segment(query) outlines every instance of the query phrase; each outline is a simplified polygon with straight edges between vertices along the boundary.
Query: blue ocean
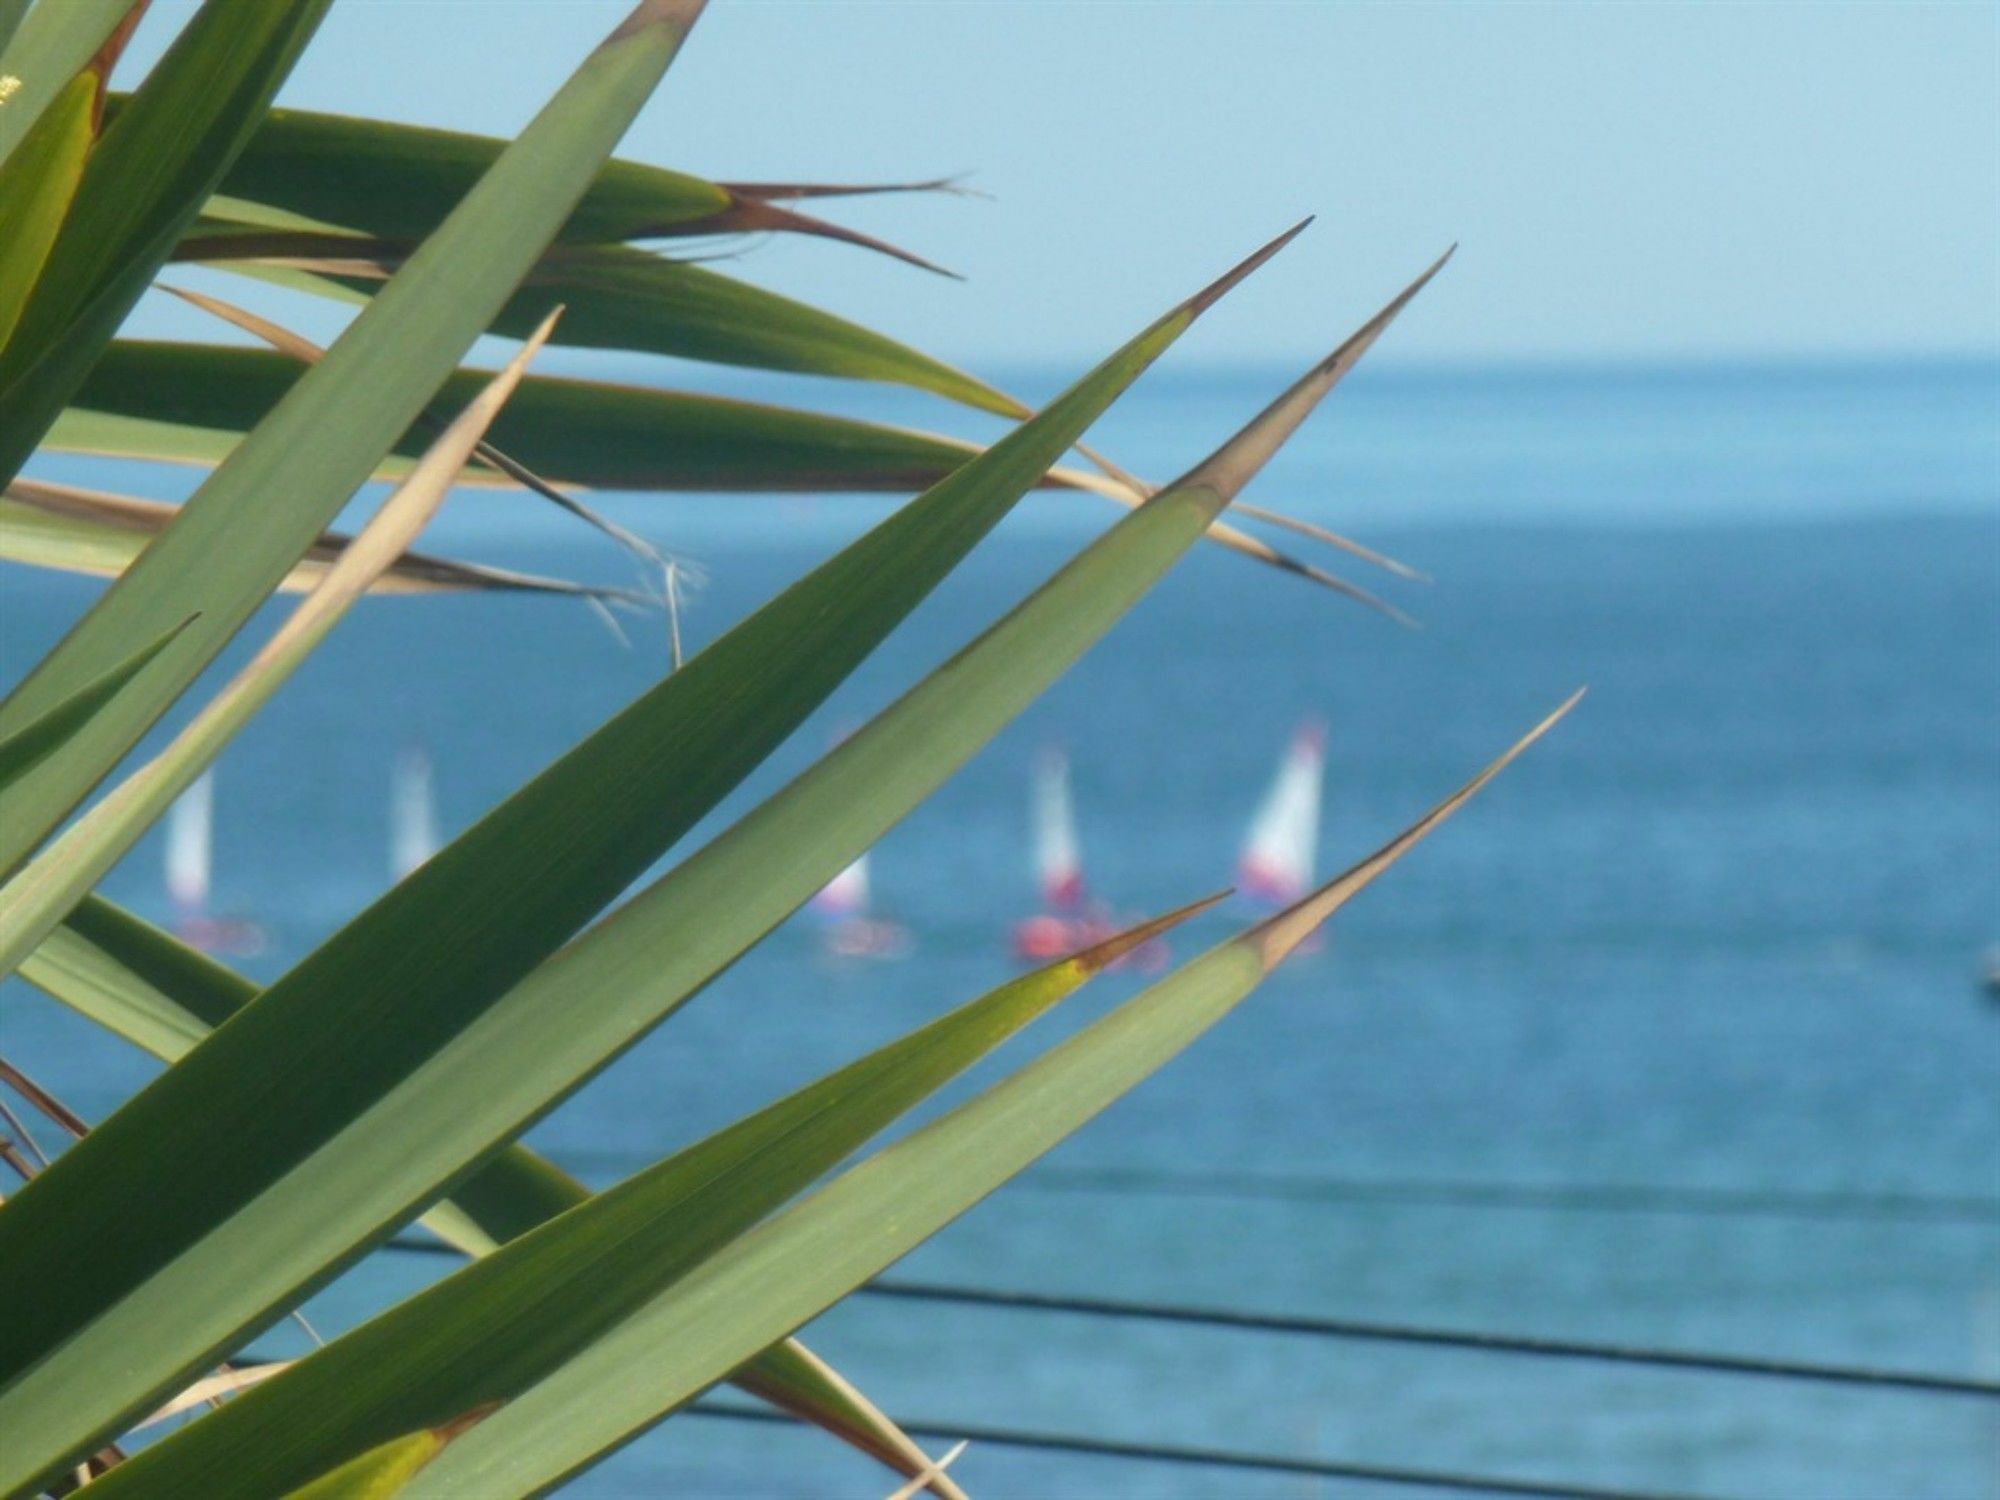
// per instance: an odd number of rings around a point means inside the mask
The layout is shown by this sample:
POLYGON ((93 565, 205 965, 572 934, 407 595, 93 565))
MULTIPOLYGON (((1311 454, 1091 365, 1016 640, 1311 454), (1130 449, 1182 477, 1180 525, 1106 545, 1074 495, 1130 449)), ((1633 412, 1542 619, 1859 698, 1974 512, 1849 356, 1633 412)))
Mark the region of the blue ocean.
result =
MULTIPOLYGON (((896 1270, 928 1282, 2000 1378, 2000 1007, 1979 982, 2000 927, 2000 368, 1864 365, 1359 372, 1248 497, 1351 534, 1430 575, 1421 586, 1333 563, 1421 619, 1415 631, 1210 546, 1199 547, 1089 658, 874 851, 874 904, 913 934, 902 962, 832 962, 796 919, 532 1132, 532 1144, 602 1185, 1008 977, 1007 930, 1034 907, 1028 769, 1043 744, 1067 749, 1088 881, 1121 912, 1163 911, 1227 884, 1245 828, 1297 722, 1328 727, 1321 870, 1354 860, 1426 809, 1582 684, 1586 702, 1471 807, 1340 915, 1324 948, 1288 967, 1189 1053, 896 1270)), ((2000 1495, 2000 1403, 1988 1398, 857 1297, 807 1329, 810 1342, 893 1414, 945 1430, 972 1425, 1728 1500, 1973 1500, 2000 1495)), ((666 670, 665 624, 634 617, 626 644, 570 600, 465 596, 369 602, 223 758, 215 782, 215 907, 270 931, 254 974, 278 974, 385 888, 390 766, 406 745, 429 751, 446 832, 472 821, 666 670)), ((695 848, 1017 600, 1117 513, 1091 496, 1033 496, 693 840, 695 848)), ((683 624, 695 649, 890 510, 891 498, 614 497, 605 508, 702 569, 683 624)), ((805 1429, 676 1419, 575 1484, 578 1496, 882 1496, 884 1473, 805 1429)), ((953 1472, 974 1496, 1360 1500, 1441 1490, 974 1443, 953 1472)), ((1121 464, 1165 479, 1255 411, 1292 372, 1162 370, 1135 389, 1094 437, 1121 464)), ((0 991, 0 1051, 94 1120, 151 1077, 156 1064, 17 984, 0 991)), ((458 496, 425 546, 535 572, 626 582, 617 550, 526 495, 458 496)), ((101 586, 8 569, 0 678, 15 680, 101 586)), ((446 1268, 429 1256, 381 1255, 316 1298, 308 1315, 329 1335, 446 1268)), ((731 389, 985 435, 920 400, 739 377, 731 389)), ((1143 983, 1120 973, 1085 991, 948 1096, 986 1083, 1143 983)), ((115 872, 107 893, 164 921, 158 835, 115 872)), ((48 476, 176 495, 188 479, 70 459, 48 476)), ((1185 957, 1245 920, 1228 906, 1174 938, 1185 957)), ((1024 371, 1014 383, 1038 398, 1065 372, 1024 371)), ((256 1349, 296 1353, 302 1336, 277 1328, 256 1349)))

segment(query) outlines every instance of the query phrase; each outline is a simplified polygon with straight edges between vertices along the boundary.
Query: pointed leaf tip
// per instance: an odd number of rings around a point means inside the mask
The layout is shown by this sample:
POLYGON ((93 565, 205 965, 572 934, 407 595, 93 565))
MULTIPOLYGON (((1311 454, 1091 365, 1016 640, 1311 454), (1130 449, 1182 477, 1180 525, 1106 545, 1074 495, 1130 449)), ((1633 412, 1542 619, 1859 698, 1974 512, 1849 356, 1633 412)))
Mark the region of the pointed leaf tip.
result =
POLYGON ((1086 975, 1095 974, 1154 938, 1225 899, 1232 893, 1232 889, 1225 889, 1138 925, 1103 942, 1072 955, 1068 962, 1079 965, 1086 975))
POLYGON ((1321 369, 1332 370, 1345 359, 1349 368, 1379 335, 1452 259, 1458 247, 1454 243, 1324 362, 1321 369))
POLYGON ((957 281, 967 280, 964 276, 894 244, 830 221, 805 215, 765 198, 745 198, 702 221, 703 228, 714 233, 786 231, 847 243, 880 253, 918 268, 957 281))
POLYGON ((693 25, 705 7, 706 0, 642 0, 607 38, 603 45, 608 47, 650 29, 665 28, 684 35, 693 25))
MULTIPOLYGON (((1450 259, 1449 249, 1392 300, 1172 488, 1193 484, 1207 486, 1230 500, 1254 477, 1327 394, 1342 380, 1401 311, 1450 259)), ((1301 224, 1234 273, 1240 277, 1306 226, 1301 224)), ((1362 600, 1411 625, 1411 619, 1369 597, 1362 600)), ((1329 577, 1308 569, 1323 584, 1329 577)), ((1343 592, 1353 592, 1344 585, 1333 584, 1343 592)))
POLYGON ((1429 575, 1394 558, 1363 545, 1346 536, 1297 516, 1257 506, 1238 503, 1235 507, 1239 515, 1289 530, 1345 552, 1408 581, 1427 584, 1434 581, 1429 575))
POLYGON ((1284 248, 1313 222, 1312 216, 1308 216, 1263 246, 1183 304, 1185 312, 1191 317, 1199 316, 1241 282, 1284 248))
MULTIPOLYGON (((1297 563, 1296 570, 1311 581, 1380 614, 1403 629, 1420 631, 1424 628, 1421 621, 1404 610, 1366 589, 1323 569, 1304 563, 1297 563)), ((1294 560, 1279 553, 1280 566, 1291 572, 1294 560)))
POLYGON ((524 342, 515 362, 510 360, 510 365, 518 363, 524 371, 526 364, 546 345, 559 321, 566 311, 566 305, 559 303, 553 306, 524 342))
POLYGON ((478 1405, 430 1429, 433 1436, 442 1445, 448 1444, 486 1419, 503 1406, 505 1402, 494 1400, 478 1405))
POLYGON ((1281 961, 1330 916, 1472 798, 1513 761, 1571 711, 1588 690, 1580 688, 1478 774, 1400 834, 1301 901, 1256 926, 1242 939, 1252 946, 1267 973, 1281 961))
MULTIPOLYGON (((910 1476, 908 1482, 889 1496, 887 1500, 912 1500, 926 1489, 943 1489, 939 1481, 949 1484, 945 1471, 968 1449, 969 1441, 961 1440, 939 1458, 927 1461, 920 1471, 910 1476)), ((956 1486, 950 1487, 956 1493, 956 1486)))
POLYGON ((109 78, 150 4, 150 0, 135 0, 113 28, 98 51, 90 60, 85 70, 96 75, 96 95, 94 103, 94 128, 101 129, 104 96, 109 78))

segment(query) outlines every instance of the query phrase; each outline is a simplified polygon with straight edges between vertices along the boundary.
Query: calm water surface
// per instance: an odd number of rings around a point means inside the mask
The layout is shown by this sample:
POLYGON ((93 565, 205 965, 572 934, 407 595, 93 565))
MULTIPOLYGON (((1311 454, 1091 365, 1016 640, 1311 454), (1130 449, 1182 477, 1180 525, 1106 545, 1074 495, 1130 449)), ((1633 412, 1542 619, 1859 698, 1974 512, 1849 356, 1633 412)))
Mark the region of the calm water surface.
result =
MULTIPOLYGON (((2000 383, 1989 369, 1358 379, 1255 496, 1353 531, 1435 575, 1430 588, 1388 586, 1428 627, 1414 634, 1204 547, 1067 679, 879 847, 878 902, 917 935, 910 962, 838 968, 793 923, 533 1132, 536 1146, 602 1184, 1006 977, 1005 927, 1030 908, 1025 774, 1039 743, 1068 745, 1091 879, 1122 908, 1157 910, 1226 883, 1237 840, 1292 723, 1310 712, 1331 726, 1323 863, 1359 855, 1456 783, 1582 682, 1588 703, 1458 821, 1343 915, 1328 950, 1285 971, 1193 1051, 904 1265, 931 1280, 2000 1376, 2000 1008, 1977 993, 1979 955, 2000 933, 2000 383), (1747 1194, 1739 1213, 1631 1205, 1633 1188, 1747 1194), (1839 1215, 1793 1197, 1890 1194, 1926 1201, 1839 1215), (1493 1188, 1545 1189, 1568 1207, 1494 1203, 1493 1188)), ((815 1344, 891 1410, 938 1423, 971 1422, 1762 1500, 2000 1495, 2000 1410, 1991 1402, 856 1299, 811 1330, 815 1344)), ((547 600, 386 601, 361 610, 229 753, 218 776, 217 906, 269 924, 273 976, 381 891, 390 760, 409 741, 431 748, 445 824, 460 828, 655 679, 664 649, 653 621, 623 650, 580 608, 547 600)), ((692 848, 1019 597, 1109 517, 1084 499, 1032 500, 693 841, 692 848)), ((690 632, 703 642, 888 510, 884 500, 628 500, 617 513, 706 565, 690 632)), ((577 1484, 582 1495, 877 1495, 882 1477, 810 1435, 678 1421, 577 1484)), ((1373 1487, 974 1447, 957 1472, 981 1496, 1363 1496, 1373 1487)), ((153 1065, 18 987, 0 992, 5 1052, 95 1118, 150 1076, 153 1065)), ((1123 462, 1163 475, 1282 383, 1272 373, 1156 380, 1105 427, 1123 462)), ((432 543, 513 566, 616 578, 620 562, 522 499, 465 496, 432 543)), ((7 573, 0 671, 11 681, 95 593, 94 585, 7 573)), ((438 1269, 406 1258, 363 1269, 317 1299, 315 1320, 338 1329, 438 1269)), ((1131 990, 1121 977, 1088 992, 998 1060, 1014 1064, 1131 990)), ((155 840, 113 875, 110 894, 164 917, 155 840)), ((935 424, 929 408, 875 398, 867 410, 935 424)), ((1180 952, 1229 930, 1214 918, 1180 952)))

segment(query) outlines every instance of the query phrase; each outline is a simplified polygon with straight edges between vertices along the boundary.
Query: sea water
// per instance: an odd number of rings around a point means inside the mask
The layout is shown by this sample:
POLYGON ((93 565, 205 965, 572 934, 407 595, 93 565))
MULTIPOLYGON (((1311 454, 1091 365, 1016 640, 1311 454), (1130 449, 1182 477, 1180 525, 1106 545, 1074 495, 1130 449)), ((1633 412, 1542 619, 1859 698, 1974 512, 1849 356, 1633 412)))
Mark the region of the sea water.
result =
MULTIPOLYGON (((2000 372, 1968 366, 1360 375, 1256 486, 1251 498, 1349 531, 1434 576, 1420 588, 1337 563, 1423 620, 1416 633, 1207 545, 1194 552, 1094 653, 877 848, 876 905, 915 935, 906 962, 840 965, 821 958, 806 920, 789 924, 531 1133, 535 1146, 602 1185, 1008 977, 1007 927, 1034 907, 1026 778, 1038 745, 1067 747, 1089 882, 1122 912, 1156 912, 1226 884, 1244 828, 1295 722, 1317 715, 1330 731, 1322 864, 1329 871, 1388 837, 1584 683, 1586 703, 1468 810, 1340 915, 1324 950, 1284 970, 1191 1051, 898 1268, 923 1280, 2000 1378, 2000 1006, 1978 990, 1982 950, 2000 939, 2000 372)), ((810 1342, 892 1412, 947 1428, 959 1423, 1748 1500, 1968 1500, 2000 1493, 2000 1407, 1990 1400, 857 1298, 808 1329, 810 1342)), ((429 749, 446 831, 460 829, 661 675, 667 645, 658 618, 629 620, 629 647, 573 602, 470 596, 360 608, 222 759, 217 782, 216 910, 264 923, 274 944, 249 970, 273 978, 384 889, 391 762, 406 744, 429 749)), ((1089 496, 1032 498, 678 854, 698 846, 1019 598, 1114 515, 1089 496)), ((684 624, 696 648, 889 510, 886 498, 608 497, 618 517, 703 566, 684 624)), ((578 1495, 879 1495, 892 1483, 816 1434, 684 1419, 648 1436, 575 1485, 578 1495)), ((1279 1497, 1416 1491, 974 1445, 956 1471, 976 1496, 1279 1497)), ((1154 376, 1103 428, 1121 463, 1163 478, 1259 406, 1287 377, 1277 370, 1154 376)), ((93 1119, 145 1082, 155 1065, 16 984, 0 991, 0 1050, 93 1119)), ((513 567, 623 581, 611 548, 520 495, 457 498, 426 545, 513 567)), ((7 569, 0 676, 16 679, 99 587, 7 569)), ((441 1261, 390 1255, 349 1274, 309 1309, 329 1334, 441 1271, 441 1261)), ((956 1101, 1137 987, 1120 975, 1089 989, 946 1097, 956 1101)), ((164 921, 156 834, 108 879, 108 894, 164 921)), ((789 383, 776 394, 935 424, 932 407, 789 383)), ((69 460, 50 475, 174 494, 185 480, 69 460)), ((1243 920, 1227 908, 1174 939, 1184 957, 1243 920)), ((299 1339, 276 1329, 257 1348, 296 1353, 299 1339)))

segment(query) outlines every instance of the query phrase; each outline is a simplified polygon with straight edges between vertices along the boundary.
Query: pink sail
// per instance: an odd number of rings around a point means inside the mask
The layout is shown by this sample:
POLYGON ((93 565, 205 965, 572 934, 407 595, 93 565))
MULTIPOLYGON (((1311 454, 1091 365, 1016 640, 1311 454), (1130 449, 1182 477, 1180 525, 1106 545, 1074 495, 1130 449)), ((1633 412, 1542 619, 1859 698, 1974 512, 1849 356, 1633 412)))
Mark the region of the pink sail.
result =
POLYGON ((1258 810, 1238 862, 1238 888, 1251 899, 1274 907, 1289 904, 1303 897, 1313 886, 1319 830, 1324 758, 1324 731, 1318 723, 1307 723, 1296 732, 1277 773, 1258 810))

